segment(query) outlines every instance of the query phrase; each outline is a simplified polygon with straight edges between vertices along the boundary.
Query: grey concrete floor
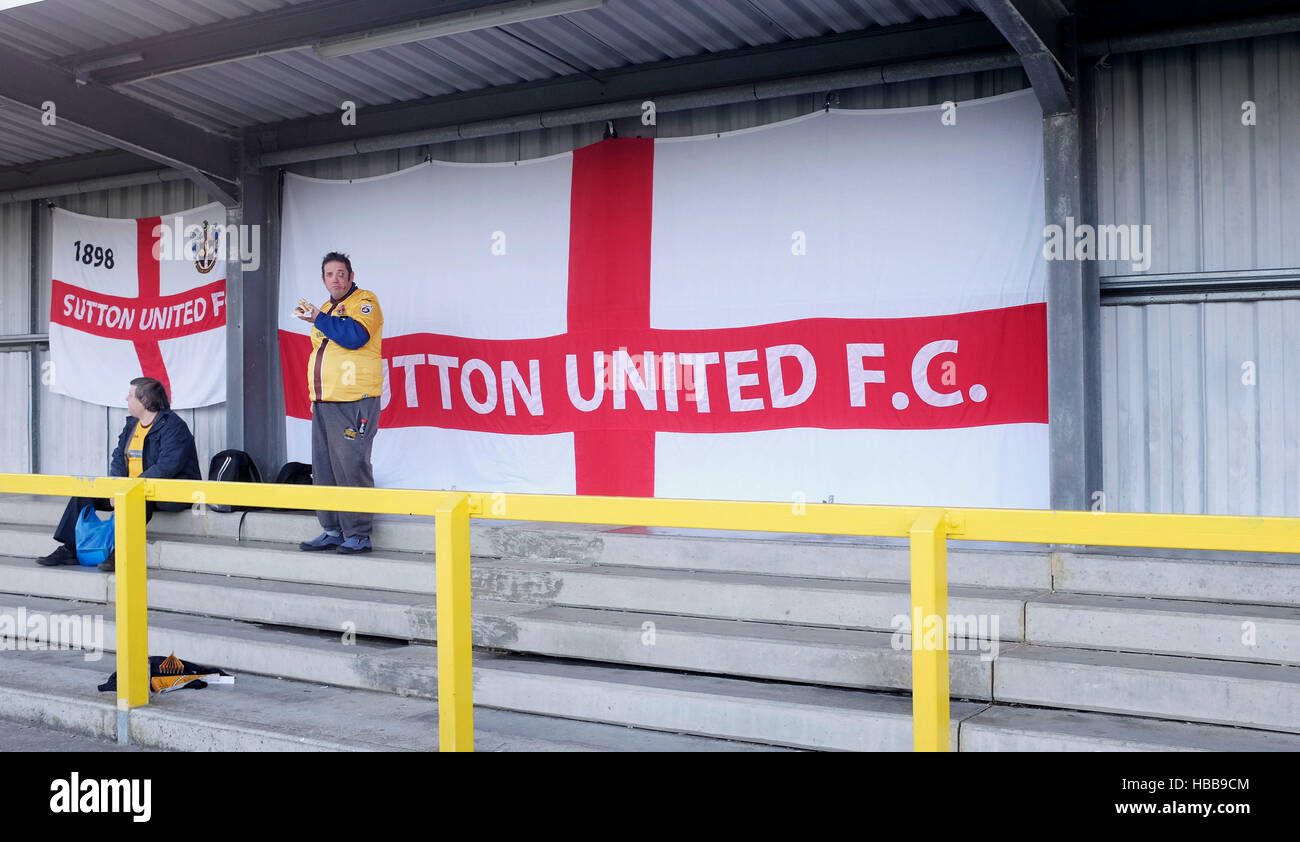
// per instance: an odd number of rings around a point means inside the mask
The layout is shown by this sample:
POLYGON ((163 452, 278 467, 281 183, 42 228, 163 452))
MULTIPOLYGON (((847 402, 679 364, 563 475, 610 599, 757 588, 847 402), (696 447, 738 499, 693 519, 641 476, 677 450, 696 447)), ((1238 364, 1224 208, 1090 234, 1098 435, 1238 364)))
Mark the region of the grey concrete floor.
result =
POLYGON ((115 743, 94 738, 36 726, 0 720, 0 752, 97 752, 140 751, 145 750, 137 746, 119 746, 115 743))

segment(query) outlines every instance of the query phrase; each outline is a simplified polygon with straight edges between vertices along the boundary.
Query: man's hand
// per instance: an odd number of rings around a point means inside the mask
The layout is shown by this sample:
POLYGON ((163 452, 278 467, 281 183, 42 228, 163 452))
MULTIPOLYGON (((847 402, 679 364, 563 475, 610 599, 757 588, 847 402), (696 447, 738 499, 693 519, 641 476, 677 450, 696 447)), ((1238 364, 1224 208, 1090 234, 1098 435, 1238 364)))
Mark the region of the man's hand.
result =
POLYGON ((111 508, 115 509, 116 505, 115 497, 114 497, 107 498, 111 508))
POLYGON ((320 311, 316 306, 305 300, 300 301, 294 311, 294 315, 300 319, 313 324, 320 311))

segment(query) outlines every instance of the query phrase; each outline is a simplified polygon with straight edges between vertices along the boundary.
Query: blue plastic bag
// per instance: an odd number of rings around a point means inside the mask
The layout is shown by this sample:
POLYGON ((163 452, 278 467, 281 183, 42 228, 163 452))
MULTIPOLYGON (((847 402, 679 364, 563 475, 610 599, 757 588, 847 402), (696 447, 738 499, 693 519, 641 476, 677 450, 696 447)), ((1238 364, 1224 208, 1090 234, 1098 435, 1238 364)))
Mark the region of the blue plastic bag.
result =
POLYGON ((76 554, 81 565, 86 566, 96 566, 105 561, 114 550, 115 540, 115 523, 112 515, 105 521, 100 520, 93 505, 87 505, 81 511, 75 528, 76 554))

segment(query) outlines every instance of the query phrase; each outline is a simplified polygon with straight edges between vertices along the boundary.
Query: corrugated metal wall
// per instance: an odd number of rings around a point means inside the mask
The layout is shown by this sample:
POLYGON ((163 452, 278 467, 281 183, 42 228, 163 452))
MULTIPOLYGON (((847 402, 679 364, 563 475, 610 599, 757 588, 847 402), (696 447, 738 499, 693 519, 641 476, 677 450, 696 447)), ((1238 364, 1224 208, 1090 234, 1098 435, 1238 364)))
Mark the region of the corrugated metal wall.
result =
MULTIPOLYGON (((1300 35, 1287 35, 1114 57, 1092 72, 1096 87, 1100 222, 1152 225, 1153 257, 1149 273, 1202 273, 1205 280, 1226 272, 1300 268, 1300 35), (1243 102, 1254 102, 1256 125, 1242 125, 1243 102)), ((1216 300, 1102 307, 1104 492, 1110 510, 1299 516, 1300 508, 1300 286, 1285 299, 1216 300)), ((1131 266, 1103 262, 1102 276, 1133 274, 1131 266)))
MULTIPOLYGON (((107 471, 109 456, 127 413, 125 407, 101 407, 53 393, 44 383, 39 390, 39 471, 48 474, 101 475, 107 471)), ((0 316, 0 336, 30 333, 30 203, 22 202, 0 205, 0 316)), ((189 182, 179 181, 60 197, 54 203, 71 211, 108 217, 131 218, 175 212, 210 201, 204 193, 189 182)), ((29 430, 30 365, 26 349, 0 353, 0 420, 6 430, 29 430)), ((205 469, 211 454, 225 448, 225 405, 180 411, 194 433, 201 463, 205 469)), ((24 472, 32 469, 28 437, 5 436, 5 447, 0 449, 0 469, 24 472)), ((48 332, 49 285, 41 284, 36 333, 48 332)), ((43 216, 40 278, 49 278, 49 214, 43 216)), ((38 354, 41 364, 49 360, 47 348, 38 354)))
POLYGON ((1110 510, 1290 516, 1300 515, 1300 300, 1154 304, 1104 307, 1102 317, 1104 468, 1106 504, 1110 510))
MULTIPOLYGON (((0 204, 0 336, 31 334, 30 275, 28 256, 30 249, 30 206, 26 203, 0 204)), ((29 352, 25 346, 0 347, 0 426, 5 432, 0 450, 0 472, 26 472, 30 469, 31 449, 30 445, 31 371, 29 352)))
MULTIPOLYGON (((1150 224, 1155 245, 1150 273, 1213 272, 1300 267, 1300 178, 1300 33, 1111 57, 1104 66, 1090 70, 1095 87, 1099 214, 1103 223, 1150 224), (1255 125, 1243 125, 1243 103, 1255 103, 1255 125)), ((1133 273, 1125 263, 1102 262, 1102 276, 1133 273)))
POLYGON ((5 398, 0 403, 0 422, 6 431, 3 437, 4 446, 0 448, 0 473, 24 473, 30 470, 30 437, 27 432, 30 427, 30 367, 28 351, 0 349, 0 394, 5 398))

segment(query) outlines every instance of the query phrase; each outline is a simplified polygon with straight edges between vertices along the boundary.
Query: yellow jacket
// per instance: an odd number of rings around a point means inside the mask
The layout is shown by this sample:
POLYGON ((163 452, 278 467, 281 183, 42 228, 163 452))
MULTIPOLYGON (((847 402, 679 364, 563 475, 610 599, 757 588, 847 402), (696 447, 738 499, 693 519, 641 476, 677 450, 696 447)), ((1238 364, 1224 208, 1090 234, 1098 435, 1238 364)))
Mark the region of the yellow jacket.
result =
POLYGON ((377 298, 372 292, 358 288, 355 284, 340 302, 330 300, 323 305, 311 332, 312 348, 307 371, 309 394, 312 401, 347 402, 382 395, 381 349, 383 317, 377 298))

